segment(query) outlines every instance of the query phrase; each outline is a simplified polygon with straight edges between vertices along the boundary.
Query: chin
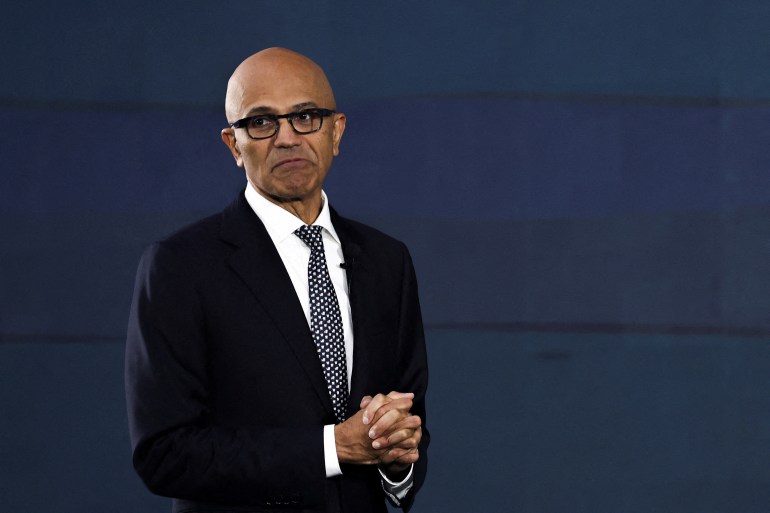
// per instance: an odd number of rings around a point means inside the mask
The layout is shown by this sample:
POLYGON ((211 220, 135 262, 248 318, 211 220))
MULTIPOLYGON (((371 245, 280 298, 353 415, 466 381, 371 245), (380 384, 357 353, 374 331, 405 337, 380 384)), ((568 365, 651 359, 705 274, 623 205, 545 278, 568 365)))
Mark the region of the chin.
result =
POLYGON ((299 188, 282 188, 278 189, 274 189, 266 193, 271 198, 279 202, 289 202, 302 201, 311 198, 315 194, 320 194, 320 189, 316 191, 309 191, 299 188))
POLYGON ((317 194, 320 194, 321 188, 320 184, 315 183, 315 181, 305 180, 298 180, 287 183, 283 183, 278 187, 275 188, 288 197, 299 199, 311 197, 317 194))

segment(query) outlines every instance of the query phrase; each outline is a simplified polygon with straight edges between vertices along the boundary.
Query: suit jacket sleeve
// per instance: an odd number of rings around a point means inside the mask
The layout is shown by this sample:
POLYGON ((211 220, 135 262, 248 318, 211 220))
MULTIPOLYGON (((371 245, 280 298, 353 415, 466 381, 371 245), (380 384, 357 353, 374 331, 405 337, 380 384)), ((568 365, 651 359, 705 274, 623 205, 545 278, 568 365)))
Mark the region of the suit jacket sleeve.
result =
POLYGON ((421 417, 423 424, 423 436, 419 447, 420 458, 414 467, 414 485, 407 496, 401 501, 401 507, 408 512, 411 508, 415 495, 423 484, 427 471, 430 436, 427 427, 425 396, 427 390, 428 376, 427 358, 421 312, 419 303, 416 277, 414 268, 408 250, 404 246, 404 260, 400 314, 399 337, 400 342, 397 355, 400 370, 399 374, 401 382, 395 390, 402 391, 413 391, 415 395, 413 413, 421 417))
POLYGON ((209 328, 202 304, 203 298, 196 275, 203 270, 189 268, 189 259, 176 254, 161 242, 148 249, 143 256, 138 270, 129 323, 126 354, 126 382, 129 423, 135 468, 150 490, 160 495, 222 504, 269 505, 278 501, 304 507, 323 504, 325 476, 323 458, 322 425, 271 426, 270 418, 259 425, 241 425, 216 419, 212 406, 216 392, 209 368, 211 339, 206 335, 209 328))

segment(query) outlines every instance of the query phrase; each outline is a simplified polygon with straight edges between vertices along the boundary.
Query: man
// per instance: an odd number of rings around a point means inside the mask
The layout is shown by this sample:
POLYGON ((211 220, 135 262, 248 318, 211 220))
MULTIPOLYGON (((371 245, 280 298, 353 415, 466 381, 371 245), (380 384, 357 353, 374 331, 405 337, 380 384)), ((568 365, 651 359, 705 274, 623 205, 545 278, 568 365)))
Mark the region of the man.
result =
POLYGON ((147 249, 140 263, 129 323, 126 359, 127 402, 135 468, 152 492, 173 497, 173 512, 288 511, 365 513, 386 511, 385 497, 408 511, 426 473, 428 436, 424 428, 427 363, 415 278, 411 260, 403 244, 367 226, 340 217, 330 207, 322 186, 334 156, 338 153, 347 118, 337 111, 332 90, 322 69, 305 57, 285 49, 271 48, 247 58, 234 72, 227 86, 226 113, 230 126, 222 131, 222 139, 247 177, 246 190, 223 212, 192 225, 147 249))

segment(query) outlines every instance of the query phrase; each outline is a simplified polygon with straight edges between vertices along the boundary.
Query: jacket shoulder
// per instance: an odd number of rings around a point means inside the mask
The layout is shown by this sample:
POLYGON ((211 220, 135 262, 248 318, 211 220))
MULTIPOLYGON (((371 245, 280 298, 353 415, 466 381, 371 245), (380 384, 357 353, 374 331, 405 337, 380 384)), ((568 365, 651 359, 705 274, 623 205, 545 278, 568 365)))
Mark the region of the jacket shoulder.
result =
POLYGON ((393 248, 395 250, 405 250, 406 246, 403 242, 380 230, 364 223, 343 217, 335 213, 332 219, 335 229, 339 232, 341 237, 350 239, 360 244, 369 246, 370 245, 380 248, 385 247, 393 248))
POLYGON ((161 247, 176 253, 189 256, 205 254, 215 248, 228 247, 224 236, 224 226, 229 226, 248 230, 254 227, 248 224, 253 223, 257 216, 252 216, 242 191, 231 204, 221 211, 198 220, 182 227, 154 243, 151 247, 161 247))
POLYGON ((181 251, 200 248, 201 243, 218 238, 220 233, 222 212, 205 217, 182 227, 155 242, 154 245, 158 245, 166 247, 173 250, 181 251))

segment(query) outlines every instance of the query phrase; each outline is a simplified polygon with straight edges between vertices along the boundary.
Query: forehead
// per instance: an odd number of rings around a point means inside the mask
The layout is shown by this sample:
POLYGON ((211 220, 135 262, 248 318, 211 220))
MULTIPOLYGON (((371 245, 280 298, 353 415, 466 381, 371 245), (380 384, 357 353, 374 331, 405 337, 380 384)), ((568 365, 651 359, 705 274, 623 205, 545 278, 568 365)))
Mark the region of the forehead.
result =
POLYGON ((320 69, 302 62, 257 62, 243 68, 233 78, 233 82, 228 90, 228 100, 235 116, 244 116, 257 110, 261 111, 282 113, 294 110, 297 106, 310 104, 318 107, 333 108, 334 101, 328 82, 320 69))

